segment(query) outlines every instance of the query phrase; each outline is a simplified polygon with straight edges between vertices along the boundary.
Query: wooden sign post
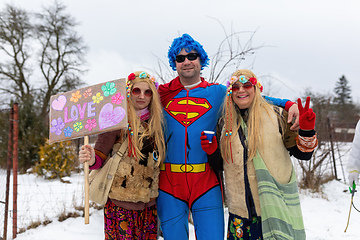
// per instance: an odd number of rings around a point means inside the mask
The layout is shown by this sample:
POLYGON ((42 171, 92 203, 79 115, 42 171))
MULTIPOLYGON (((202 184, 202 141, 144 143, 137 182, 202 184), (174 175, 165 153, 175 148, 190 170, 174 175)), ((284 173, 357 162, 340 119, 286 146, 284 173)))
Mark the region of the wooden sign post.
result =
MULTIPOLYGON (((85 194, 84 202, 85 200, 84 206, 84 210, 85 224, 89 224, 89 162, 85 162, 84 165, 84 196, 85 194)), ((89 143, 89 138, 90 137, 86 136, 84 138, 84 145, 90 144, 89 143)))
MULTIPOLYGON (((126 81, 123 77, 122 79, 115 80, 75 90, 56 95, 51 96, 50 103, 50 120, 49 143, 84 137, 84 145, 88 144, 89 140, 88 136, 127 127, 126 81)), ((85 162, 84 166, 85 188, 85 224, 89 224, 89 163, 85 162)))

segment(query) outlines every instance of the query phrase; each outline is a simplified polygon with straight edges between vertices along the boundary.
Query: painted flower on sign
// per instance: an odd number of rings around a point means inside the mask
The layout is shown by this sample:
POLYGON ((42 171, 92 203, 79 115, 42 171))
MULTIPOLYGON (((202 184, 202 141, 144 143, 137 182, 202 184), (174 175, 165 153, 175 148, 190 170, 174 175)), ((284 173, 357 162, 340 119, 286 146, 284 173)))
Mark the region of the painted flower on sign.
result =
POLYGON ((50 130, 53 134, 55 132, 56 135, 60 135, 62 133, 62 129, 65 127, 65 123, 63 122, 62 118, 59 117, 58 119, 53 119, 51 123, 52 127, 51 126, 50 130))
POLYGON ((115 94, 117 90, 115 87, 115 83, 111 82, 107 82, 106 84, 101 87, 102 91, 104 92, 104 96, 108 97, 107 96, 115 94))
POLYGON ((81 97, 80 91, 76 91, 75 93, 72 93, 72 95, 70 99, 70 101, 75 102, 75 103, 78 102, 81 97))
POLYGON ((86 123, 85 128, 89 131, 90 131, 97 126, 96 119, 88 119, 87 121, 87 125, 86 123))
POLYGON ((76 122, 73 126, 75 131, 78 132, 83 128, 82 122, 76 122))
POLYGON ((73 130, 73 129, 68 126, 68 127, 64 129, 64 133, 65 137, 71 137, 73 130))
POLYGON ((115 104, 121 104, 122 101, 125 97, 120 94, 122 93, 116 93, 112 98, 112 103, 115 104))
POLYGON ((83 94, 84 98, 86 99, 86 98, 91 96, 92 95, 92 91, 91 93, 92 89, 90 88, 86 90, 83 94))
POLYGON ((102 102, 103 98, 103 97, 99 91, 95 96, 92 96, 92 99, 94 103, 100 103, 101 100, 102 102))

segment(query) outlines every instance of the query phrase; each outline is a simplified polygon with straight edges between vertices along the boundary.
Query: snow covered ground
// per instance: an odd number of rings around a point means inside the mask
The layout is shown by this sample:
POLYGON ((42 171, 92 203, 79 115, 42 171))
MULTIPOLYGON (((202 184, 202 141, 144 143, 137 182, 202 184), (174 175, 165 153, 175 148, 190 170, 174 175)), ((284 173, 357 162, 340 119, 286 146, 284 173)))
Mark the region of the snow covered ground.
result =
MULTIPOLYGON (((81 239, 94 240, 104 239, 103 230, 103 211, 90 208, 90 223, 85 226, 83 217, 69 218, 63 222, 59 222, 58 218, 61 213, 82 212, 74 209, 83 206, 83 175, 81 174, 74 174, 70 177, 65 179, 71 183, 62 183, 58 180, 47 181, 35 176, 31 174, 19 175, 18 180, 19 185, 18 190, 18 229, 26 227, 35 222, 43 222, 47 220, 53 221, 45 227, 43 224, 34 229, 27 230, 22 233, 17 235, 17 240, 77 240, 81 239)), ((348 190, 348 186, 343 182, 334 180, 323 185, 322 193, 313 193, 303 190, 300 191, 300 197, 306 231, 307 235, 307 239, 314 240, 342 239, 351 240, 360 239, 360 213, 352 207, 349 226, 346 233, 344 233, 347 222, 350 205, 351 196, 348 190)), ((10 212, 8 231, 8 235, 7 240, 12 239, 12 213, 10 212)), ((355 206, 360 210, 360 192, 355 194, 354 201, 355 206)), ((0 219, 0 237, 2 237, 3 231, 3 216, 0 219)), ((190 225, 190 239, 195 239, 193 228, 190 225)), ((2 183, 4 178, 3 176, 4 172, 0 172, 0 178, 2 183)), ((8 209, 12 209, 11 203, 8 209)), ((1 208, 1 215, 3 212, 3 208, 1 208)), ((227 212, 225 209, 225 214, 227 217, 227 212)))
MULTIPOLYGON (((344 191, 348 187, 344 184, 334 180, 324 185, 322 196, 318 194, 312 194, 302 191, 301 196, 301 201, 307 236, 307 239, 315 240, 336 239, 359 240, 360 234, 358 227, 360 226, 360 213, 353 209, 351 213, 349 226, 345 234, 344 231, 346 226, 350 203, 350 194, 344 191)), ((90 208, 90 223, 87 225, 84 224, 84 218, 80 217, 76 218, 70 218, 62 222, 58 222, 57 217, 47 217, 54 221, 46 226, 41 225, 35 229, 28 230, 23 233, 17 235, 17 240, 60 240, 64 239, 71 240, 85 239, 90 240, 95 240, 104 239, 103 230, 103 212, 90 208)), ((360 208, 360 193, 354 197, 354 205, 360 208)), ((8 239, 11 239, 11 225, 8 231, 8 239)), ((195 239, 192 227, 191 232, 190 239, 195 239)), ((34 201, 33 206, 39 206, 34 201)), ((21 204, 21 198, 18 203, 21 204)))

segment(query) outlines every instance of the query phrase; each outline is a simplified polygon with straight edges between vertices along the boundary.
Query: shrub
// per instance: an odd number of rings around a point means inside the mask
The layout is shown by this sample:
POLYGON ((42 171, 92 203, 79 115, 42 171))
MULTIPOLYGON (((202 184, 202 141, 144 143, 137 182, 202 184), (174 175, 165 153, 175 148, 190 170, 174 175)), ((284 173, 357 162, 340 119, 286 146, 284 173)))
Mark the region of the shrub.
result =
POLYGON ((33 168, 35 173, 48 179, 62 178, 66 176, 70 176, 75 167, 75 149, 71 141, 64 141, 56 143, 50 144, 49 145, 47 140, 47 142, 45 145, 41 146, 39 152, 40 160, 33 168))

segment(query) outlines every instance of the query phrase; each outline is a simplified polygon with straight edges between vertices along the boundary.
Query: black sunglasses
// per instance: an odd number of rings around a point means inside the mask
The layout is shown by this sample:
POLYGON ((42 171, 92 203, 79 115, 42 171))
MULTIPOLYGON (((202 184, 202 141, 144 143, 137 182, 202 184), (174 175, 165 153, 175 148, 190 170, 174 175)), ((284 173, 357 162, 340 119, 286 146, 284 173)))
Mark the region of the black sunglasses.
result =
POLYGON ((190 53, 186 55, 177 55, 176 58, 176 62, 180 63, 185 61, 185 57, 186 58, 190 61, 196 60, 199 56, 199 54, 197 53, 190 53))

